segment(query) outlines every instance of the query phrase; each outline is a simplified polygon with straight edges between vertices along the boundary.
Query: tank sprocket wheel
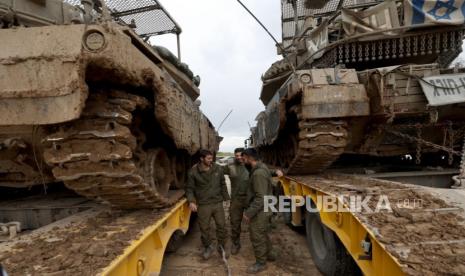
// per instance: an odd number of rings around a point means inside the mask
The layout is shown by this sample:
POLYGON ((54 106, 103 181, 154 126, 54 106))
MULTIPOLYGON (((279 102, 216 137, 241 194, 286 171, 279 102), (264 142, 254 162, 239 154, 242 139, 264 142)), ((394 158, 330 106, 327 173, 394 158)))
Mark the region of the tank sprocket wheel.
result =
POLYGON ((158 192, 158 194, 162 196, 166 196, 170 188, 174 181, 174 174, 172 168, 172 161, 169 157, 165 150, 161 148, 152 149, 147 152, 147 156, 144 163, 144 179, 150 186, 153 190, 158 192))
POLYGON ((179 189, 183 189, 185 185, 185 183, 187 179, 187 173, 188 169, 187 158, 186 156, 182 154, 178 154, 172 159, 173 164, 174 182, 174 186, 179 189))

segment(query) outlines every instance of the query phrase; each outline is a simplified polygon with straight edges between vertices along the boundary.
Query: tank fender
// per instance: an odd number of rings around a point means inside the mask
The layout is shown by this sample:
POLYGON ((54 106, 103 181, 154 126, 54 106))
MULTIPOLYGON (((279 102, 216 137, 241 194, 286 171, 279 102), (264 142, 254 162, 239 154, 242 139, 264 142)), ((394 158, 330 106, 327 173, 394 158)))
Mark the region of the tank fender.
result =
POLYGON ((302 104, 302 114, 304 118, 312 119, 349 117, 368 116, 370 113, 369 99, 366 92, 365 87, 361 84, 342 84, 340 85, 324 85, 306 86, 303 91, 302 104))

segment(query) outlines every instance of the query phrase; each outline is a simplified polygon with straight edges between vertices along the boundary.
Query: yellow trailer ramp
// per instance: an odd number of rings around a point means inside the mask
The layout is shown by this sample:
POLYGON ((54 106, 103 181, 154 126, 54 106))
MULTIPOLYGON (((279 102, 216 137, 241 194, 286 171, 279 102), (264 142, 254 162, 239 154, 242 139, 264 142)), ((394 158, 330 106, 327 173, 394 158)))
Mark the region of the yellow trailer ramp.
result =
MULTIPOLYGON (((447 202, 432 194, 430 190, 422 187, 383 180, 343 175, 321 175, 319 176, 307 176, 281 177, 280 182, 285 196, 301 196, 311 199, 311 204, 318 209, 317 214, 325 228, 332 231, 364 275, 436 275, 440 274, 465 275, 465 227, 463 223, 463 209, 447 202), (389 202, 391 211, 384 210, 369 212, 362 210, 354 212, 351 197, 363 199, 368 196, 372 197, 366 203, 375 209, 373 203, 380 202, 381 196, 386 196, 389 202), (326 210, 328 198, 332 199, 338 206, 336 210, 326 210)), ((292 212, 291 223, 295 226, 306 224, 308 247, 316 247, 310 243, 319 243, 315 238, 307 221, 311 217, 305 205, 292 212)), ((310 249, 315 263, 319 267, 318 260, 323 253, 310 249)), ((340 255, 329 268, 333 273, 341 260, 340 255)), ((328 269, 323 263, 323 270, 328 269)))
POLYGON ((103 271, 102 275, 112 276, 135 275, 139 276, 148 275, 157 275, 160 273, 164 255, 171 237, 177 231, 181 231, 184 235, 189 228, 190 210, 185 198, 154 224, 146 228, 143 232, 142 236, 125 249, 124 253, 115 260, 103 271))

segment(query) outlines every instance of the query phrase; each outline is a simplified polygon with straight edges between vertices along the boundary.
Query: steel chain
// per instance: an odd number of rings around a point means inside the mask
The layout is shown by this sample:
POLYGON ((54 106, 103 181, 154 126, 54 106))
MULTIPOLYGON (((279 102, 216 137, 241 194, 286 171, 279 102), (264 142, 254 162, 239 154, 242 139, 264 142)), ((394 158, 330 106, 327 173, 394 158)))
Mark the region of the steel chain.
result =
POLYGON ((420 53, 421 55, 425 55, 427 53, 425 52, 426 46, 426 35, 421 35, 420 38, 420 53))
MULTIPOLYGON (((421 164, 421 143, 419 142, 417 142, 416 153, 416 159, 415 163, 418 165, 421 164)), ((421 138, 422 130, 420 126, 418 126, 417 129, 417 134, 418 140, 422 140, 421 138)))
POLYGON ((397 39, 393 39, 392 44, 393 44, 392 47, 392 58, 397 58, 397 39))
POLYGON ((368 61, 370 60, 370 45, 371 44, 367 43, 365 45, 365 59, 363 60, 368 61))
POLYGON ((412 52, 413 56, 417 56, 418 54, 418 38, 419 37, 415 36, 413 38, 413 50, 412 52))
POLYGON ((440 53, 440 45, 441 37, 440 33, 438 33, 436 34, 435 49, 436 47, 435 53, 438 54, 440 53))
MULTIPOLYGON (((449 148, 453 149, 454 143, 454 131, 452 127, 452 123, 450 121, 449 123, 448 129, 449 139, 449 148)), ((453 158, 454 160, 453 154, 449 152, 448 155, 448 164, 451 165, 453 164, 453 158)))
POLYGON ((433 34, 428 34, 428 38, 427 43, 428 41, 427 50, 428 55, 431 55, 432 54, 433 44, 433 34))
POLYGON ((454 184, 452 187, 453 188, 465 188, 465 136, 463 139, 462 147, 462 151, 460 167, 460 174, 452 177, 454 184))
POLYGON ((404 57, 404 39, 401 37, 399 41, 399 57, 402 58, 404 57))
POLYGON ((406 56, 409 57, 411 56, 411 37, 407 37, 406 40, 406 49, 407 51, 406 56))

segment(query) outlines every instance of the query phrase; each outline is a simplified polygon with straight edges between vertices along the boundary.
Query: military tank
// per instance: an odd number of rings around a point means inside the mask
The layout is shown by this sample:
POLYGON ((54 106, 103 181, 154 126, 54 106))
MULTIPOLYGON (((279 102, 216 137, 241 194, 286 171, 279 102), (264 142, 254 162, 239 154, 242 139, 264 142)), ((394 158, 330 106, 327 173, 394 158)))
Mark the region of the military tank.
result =
POLYGON ((169 33, 177 34, 179 43, 180 27, 158 1, 114 1, 0 0, 0 115, 0 186, 15 189, 25 189, 35 186, 63 182, 66 187, 85 197, 121 208, 157 208, 172 204, 182 196, 186 173, 196 152, 202 148, 217 152, 220 139, 212 124, 199 110, 199 79, 178 59, 164 49, 152 46, 149 42, 152 36, 169 33))
POLYGON ((354 162, 373 160, 377 162, 388 162, 406 160, 405 164, 439 165, 456 166, 460 163, 464 134, 465 70, 459 66, 450 66, 462 50, 465 26, 463 8, 452 2, 446 5, 443 1, 372 1, 334 0, 326 1, 282 0, 282 42, 278 46, 278 53, 284 57, 272 65, 262 77, 263 83, 260 99, 267 108, 256 117, 257 125, 252 130, 252 145, 258 149, 265 162, 286 168, 288 174, 318 173, 336 164, 347 165, 354 162))

